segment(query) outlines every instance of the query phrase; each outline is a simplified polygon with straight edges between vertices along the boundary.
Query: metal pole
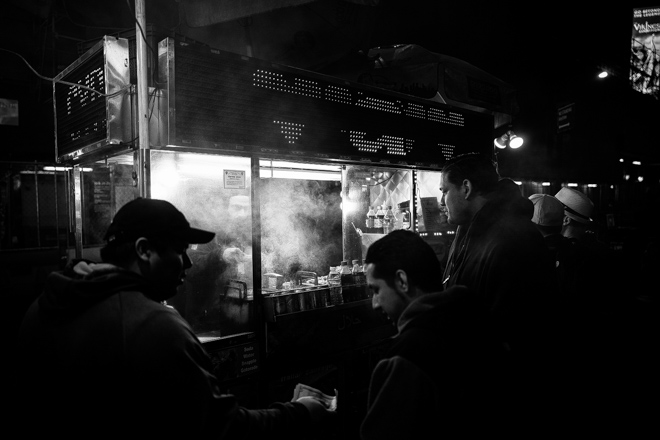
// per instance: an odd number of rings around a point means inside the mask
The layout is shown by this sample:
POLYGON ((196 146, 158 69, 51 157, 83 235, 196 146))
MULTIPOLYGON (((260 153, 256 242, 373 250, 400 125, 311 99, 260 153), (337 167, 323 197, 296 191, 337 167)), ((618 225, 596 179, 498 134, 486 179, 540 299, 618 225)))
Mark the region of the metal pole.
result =
POLYGON ((83 193, 82 188, 83 183, 82 181, 83 177, 79 165, 74 165, 72 172, 73 174, 74 195, 75 211, 74 210, 75 228, 75 255, 78 259, 83 258, 83 240, 82 233, 83 235, 82 204, 83 193))
POLYGON ((410 222, 410 230, 419 233, 419 230, 417 218, 417 194, 418 186, 417 182, 418 176, 418 171, 412 169, 412 174, 411 178, 412 186, 411 190, 412 192, 412 196, 409 204, 409 208, 411 217, 410 222))
POLYGON ((55 214, 55 245, 61 250, 61 244, 59 238, 59 212, 58 201, 59 203, 58 194, 58 171, 55 170, 53 173, 54 179, 54 192, 55 214))
POLYGON ((65 204, 67 212, 67 220, 68 218, 66 234, 66 247, 67 251, 72 246, 71 242, 71 238, 74 237, 74 248, 75 246, 75 209, 74 202, 72 198, 75 192, 75 189, 73 185, 73 169, 65 171, 65 204))
POLYGON ((149 150, 150 146, 149 137, 148 92, 147 55, 146 35, 145 4, 145 0, 135 0, 136 30, 136 52, 137 74, 137 85, 138 105, 137 110, 138 116, 137 120, 138 124, 138 143, 139 147, 138 162, 138 191, 140 196, 149 198, 150 194, 147 178, 147 173, 149 150))
MULTIPOLYGON (((14 176, 14 171, 11 165, 9 165, 8 170, 6 184, 7 203, 7 232, 6 239, 7 237, 6 248, 10 250, 13 246, 13 223, 12 196, 12 184, 14 176)), ((2 242, 0 242, 0 249, 2 246, 2 242)), ((17 177, 20 179, 20 172, 17 177)))
POLYGON ((37 247, 41 247, 41 236, 40 215, 39 192, 38 171, 38 167, 35 161, 34 170, 35 196, 36 223, 37 243, 37 247))

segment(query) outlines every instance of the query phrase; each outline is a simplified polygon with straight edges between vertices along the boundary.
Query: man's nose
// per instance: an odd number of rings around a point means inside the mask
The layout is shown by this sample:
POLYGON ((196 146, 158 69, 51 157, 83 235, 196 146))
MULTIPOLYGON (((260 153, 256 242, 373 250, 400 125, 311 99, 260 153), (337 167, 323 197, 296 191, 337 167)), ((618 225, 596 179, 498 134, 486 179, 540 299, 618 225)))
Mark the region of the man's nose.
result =
POLYGON ((188 269, 192 267, 192 262, 187 253, 188 252, 184 252, 183 255, 183 265, 184 269, 188 269))

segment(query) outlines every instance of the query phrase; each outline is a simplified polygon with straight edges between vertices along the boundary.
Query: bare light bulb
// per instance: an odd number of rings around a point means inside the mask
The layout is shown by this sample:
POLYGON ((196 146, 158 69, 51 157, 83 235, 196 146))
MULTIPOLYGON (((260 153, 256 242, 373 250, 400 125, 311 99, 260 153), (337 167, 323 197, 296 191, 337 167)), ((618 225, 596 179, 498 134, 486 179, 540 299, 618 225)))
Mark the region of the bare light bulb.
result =
POLYGON ((523 138, 520 137, 516 135, 512 135, 509 142, 509 147, 513 149, 516 149, 522 146, 524 142, 523 138))

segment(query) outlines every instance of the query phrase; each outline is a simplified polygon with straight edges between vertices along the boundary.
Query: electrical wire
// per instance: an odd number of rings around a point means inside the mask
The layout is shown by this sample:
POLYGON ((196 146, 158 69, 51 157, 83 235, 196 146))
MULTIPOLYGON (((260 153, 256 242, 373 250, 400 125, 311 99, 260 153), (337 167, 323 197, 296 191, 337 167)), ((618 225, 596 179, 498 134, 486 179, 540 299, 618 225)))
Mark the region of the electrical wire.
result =
POLYGON ((59 83, 88 90, 101 96, 111 98, 119 95, 123 93, 131 87, 131 83, 125 86, 119 90, 110 94, 106 94, 90 87, 79 84, 74 83, 63 80, 57 80, 45 76, 36 71, 24 57, 18 53, 11 50, 6 49, 0 47, 0 51, 4 51, 12 54, 20 58, 37 77, 43 80, 50 82, 54 84, 59 83))
MULTIPOLYGON (((145 34, 144 30, 138 20, 135 17, 135 22, 139 29, 146 46, 147 46, 151 53, 155 56, 157 55, 153 48, 150 46, 145 34)), ((129 8, 133 15, 134 16, 135 16, 135 12, 132 7, 130 0, 126 0, 126 2, 129 8)))
POLYGON ((396 170, 386 179, 376 182, 373 184, 367 186, 371 186, 374 187, 386 183, 399 173, 399 172, 400 171, 396 170))

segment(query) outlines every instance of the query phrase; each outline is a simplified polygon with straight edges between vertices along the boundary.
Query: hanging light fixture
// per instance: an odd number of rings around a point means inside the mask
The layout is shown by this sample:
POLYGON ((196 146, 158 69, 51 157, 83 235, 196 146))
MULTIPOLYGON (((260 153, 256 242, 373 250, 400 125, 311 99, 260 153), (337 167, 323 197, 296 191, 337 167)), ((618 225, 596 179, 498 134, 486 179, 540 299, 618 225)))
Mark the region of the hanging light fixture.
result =
POLYGON ((498 137, 494 139, 494 146, 500 149, 504 149, 508 146, 513 149, 520 148, 523 144, 525 140, 521 137, 516 135, 512 130, 508 130, 507 132, 498 137))
POLYGON ((502 149, 506 148, 508 140, 508 134, 506 133, 501 136, 494 139, 494 146, 500 149, 502 149))
POLYGON ((513 149, 516 149, 522 146, 525 140, 521 137, 516 135, 513 131, 508 131, 509 137, 509 147, 513 149))

